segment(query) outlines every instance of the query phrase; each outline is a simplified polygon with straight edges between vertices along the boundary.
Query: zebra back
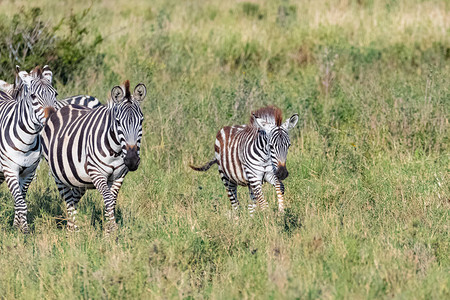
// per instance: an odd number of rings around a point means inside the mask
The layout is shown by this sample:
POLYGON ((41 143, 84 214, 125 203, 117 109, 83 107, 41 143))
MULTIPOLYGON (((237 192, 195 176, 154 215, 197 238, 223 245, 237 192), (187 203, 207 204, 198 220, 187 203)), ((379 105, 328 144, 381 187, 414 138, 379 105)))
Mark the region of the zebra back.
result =
POLYGON ((11 94, 2 90, 0 90, 0 101, 10 101, 14 100, 11 94))
POLYGON ((101 106, 101 104, 98 99, 92 96, 86 95, 76 95, 78 96, 73 96, 62 99, 58 101, 57 100, 56 109, 58 110, 65 106, 70 105, 76 105, 83 106, 88 108, 93 109, 97 108, 101 106))

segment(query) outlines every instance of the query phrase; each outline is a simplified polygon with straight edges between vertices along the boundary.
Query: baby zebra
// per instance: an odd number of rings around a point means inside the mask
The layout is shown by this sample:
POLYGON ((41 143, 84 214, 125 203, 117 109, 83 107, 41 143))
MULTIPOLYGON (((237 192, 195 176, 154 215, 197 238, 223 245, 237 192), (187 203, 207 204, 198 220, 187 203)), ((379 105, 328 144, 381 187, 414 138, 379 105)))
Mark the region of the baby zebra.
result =
POLYGON ((100 191, 104 199, 106 214, 108 220, 107 233, 113 231, 116 227, 114 212, 117 195, 126 174, 137 169, 140 161, 139 155, 142 133, 143 114, 139 104, 146 97, 146 87, 142 84, 136 85, 133 96, 130 92, 129 81, 126 81, 124 87, 117 86, 112 89, 108 105, 92 109, 77 105, 64 106, 49 119, 42 133, 44 154, 57 185, 59 192, 66 203, 69 216, 68 225, 68 230, 76 230, 75 217, 77 204, 87 189, 95 188, 100 191))
POLYGON ((200 167, 189 166, 195 171, 206 171, 217 162, 220 176, 226 188, 233 209, 237 209, 239 205, 237 198, 237 185, 248 186, 252 202, 249 206, 250 214, 253 214, 257 202, 262 210, 268 207, 262 192, 262 185, 265 180, 276 187, 278 202, 278 208, 279 212, 284 212, 284 186, 282 182, 289 175, 286 166, 286 157, 290 146, 289 131, 297 124, 298 118, 297 114, 292 115, 289 120, 282 124, 282 113, 280 109, 271 105, 253 112, 248 125, 237 125, 223 128, 217 133, 215 144, 215 159, 200 167))

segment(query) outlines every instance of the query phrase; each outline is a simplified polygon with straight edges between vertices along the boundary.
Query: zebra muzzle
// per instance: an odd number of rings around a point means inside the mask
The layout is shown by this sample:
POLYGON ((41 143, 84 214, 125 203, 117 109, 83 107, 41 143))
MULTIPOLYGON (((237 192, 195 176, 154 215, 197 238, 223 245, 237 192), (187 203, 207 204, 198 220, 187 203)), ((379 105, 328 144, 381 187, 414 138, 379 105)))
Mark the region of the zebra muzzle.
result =
POLYGON ((124 163, 130 171, 134 171, 137 170, 138 167, 140 162, 140 158, 138 154, 138 148, 135 144, 134 146, 126 146, 126 151, 127 151, 126 155, 124 159, 124 163))
POLYGON ((278 164, 277 172, 276 170, 275 174, 279 180, 283 180, 287 178, 289 174, 285 165, 286 164, 280 164, 279 166, 278 164))

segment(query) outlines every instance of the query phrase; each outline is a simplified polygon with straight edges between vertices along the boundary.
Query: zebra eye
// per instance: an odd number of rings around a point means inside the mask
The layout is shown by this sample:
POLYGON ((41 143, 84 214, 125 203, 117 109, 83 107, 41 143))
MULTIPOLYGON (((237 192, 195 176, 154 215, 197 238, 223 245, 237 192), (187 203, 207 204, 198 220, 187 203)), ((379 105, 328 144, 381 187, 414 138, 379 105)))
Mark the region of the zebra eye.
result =
POLYGON ((31 97, 34 101, 36 99, 36 95, 35 94, 31 94, 31 97))

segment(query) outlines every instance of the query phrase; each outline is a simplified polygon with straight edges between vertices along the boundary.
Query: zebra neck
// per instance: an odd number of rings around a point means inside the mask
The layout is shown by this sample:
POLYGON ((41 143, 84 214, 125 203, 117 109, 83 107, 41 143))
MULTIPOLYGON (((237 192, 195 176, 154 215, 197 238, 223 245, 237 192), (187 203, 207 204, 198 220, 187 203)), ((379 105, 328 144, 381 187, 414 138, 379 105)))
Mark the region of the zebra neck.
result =
POLYGON ((27 97, 20 97, 17 103, 17 108, 15 112, 17 117, 19 127, 28 134, 32 135, 36 135, 40 132, 43 127, 36 116, 34 109, 30 100, 32 100, 27 97))
POLYGON ((270 150, 268 141, 266 135, 258 132, 257 135, 256 139, 255 141, 259 150, 260 156, 266 159, 270 159, 270 150))
POLYGON ((115 119, 115 113, 113 109, 109 109, 105 122, 108 124, 109 129, 107 132, 106 138, 109 145, 114 152, 119 153, 121 152, 121 147, 118 132, 117 123, 115 119))

